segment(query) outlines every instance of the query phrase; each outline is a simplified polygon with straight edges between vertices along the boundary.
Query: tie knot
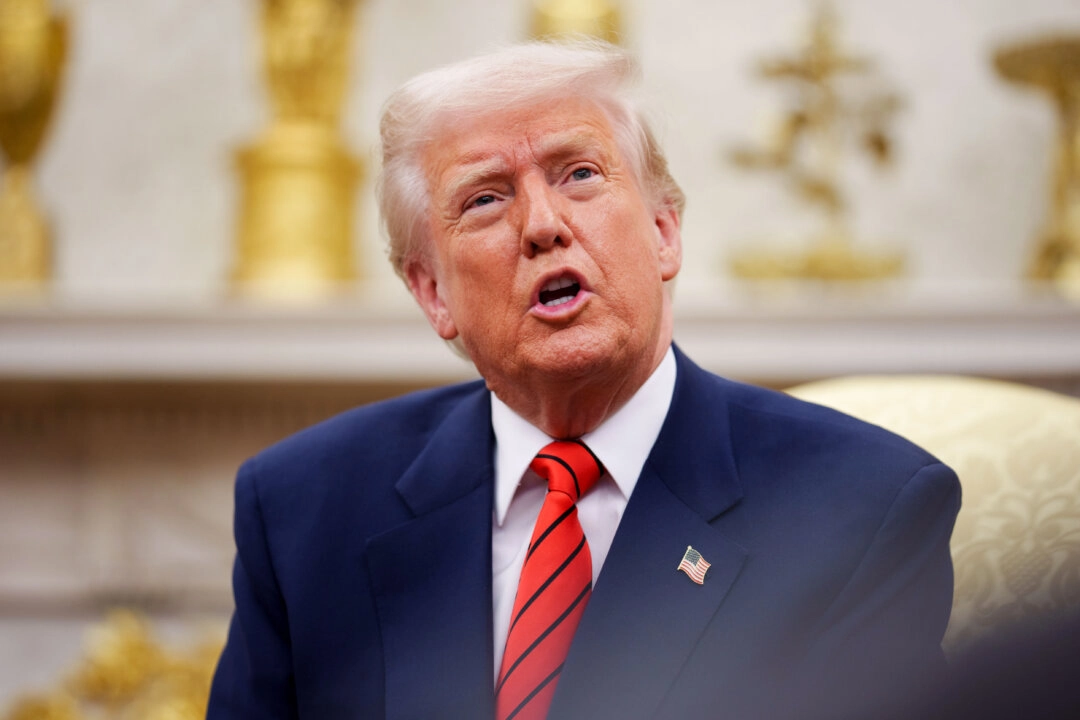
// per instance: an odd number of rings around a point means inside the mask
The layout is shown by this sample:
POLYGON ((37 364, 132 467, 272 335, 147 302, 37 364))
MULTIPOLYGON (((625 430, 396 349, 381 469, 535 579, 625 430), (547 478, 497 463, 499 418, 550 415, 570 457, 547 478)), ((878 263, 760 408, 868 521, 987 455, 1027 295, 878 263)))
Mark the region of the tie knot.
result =
POLYGON ((530 467, 539 475, 547 480, 549 489, 565 493, 575 502, 593 487, 604 471, 603 465, 587 446, 579 440, 572 441, 555 441, 544 447, 531 462, 530 467))

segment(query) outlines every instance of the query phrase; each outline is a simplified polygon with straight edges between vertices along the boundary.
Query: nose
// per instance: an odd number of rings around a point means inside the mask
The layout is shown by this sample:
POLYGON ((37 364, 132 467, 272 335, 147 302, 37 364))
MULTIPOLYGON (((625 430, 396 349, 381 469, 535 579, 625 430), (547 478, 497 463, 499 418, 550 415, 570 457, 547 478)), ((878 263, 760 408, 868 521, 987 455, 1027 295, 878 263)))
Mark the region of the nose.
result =
POLYGON ((560 199, 555 191, 541 174, 527 176, 522 182, 517 193, 517 199, 521 215, 521 225, 520 232, 521 252, 527 257, 532 257, 557 245, 568 246, 570 241, 569 231, 562 219, 560 208, 560 199))

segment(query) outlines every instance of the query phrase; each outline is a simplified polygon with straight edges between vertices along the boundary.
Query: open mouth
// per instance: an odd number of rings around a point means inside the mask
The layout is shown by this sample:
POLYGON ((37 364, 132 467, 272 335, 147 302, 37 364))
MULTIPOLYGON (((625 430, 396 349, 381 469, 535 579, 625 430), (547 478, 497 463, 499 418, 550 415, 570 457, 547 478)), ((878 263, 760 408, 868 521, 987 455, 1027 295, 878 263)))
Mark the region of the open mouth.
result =
POLYGON ((555 307, 571 301, 580 292, 581 287, 578 281, 568 276, 561 276, 546 283, 539 293, 539 302, 546 307, 555 307))

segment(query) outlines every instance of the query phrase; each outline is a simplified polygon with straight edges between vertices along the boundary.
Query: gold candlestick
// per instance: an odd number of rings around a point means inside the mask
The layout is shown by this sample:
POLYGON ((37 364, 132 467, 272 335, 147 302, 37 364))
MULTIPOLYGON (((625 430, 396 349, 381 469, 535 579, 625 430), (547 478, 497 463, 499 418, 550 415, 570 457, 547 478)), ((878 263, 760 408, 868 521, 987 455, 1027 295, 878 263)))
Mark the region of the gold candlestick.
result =
POLYGON ((353 243, 355 193, 362 176, 362 164, 347 148, 338 130, 348 81, 348 66, 358 0, 262 0, 263 61, 274 116, 271 126, 254 144, 239 151, 236 159, 243 186, 236 263, 233 273, 233 284, 244 294, 273 298, 302 298, 331 294, 356 277, 353 243))
POLYGON ((615 44, 620 41, 621 19, 618 7, 612 0, 533 0, 530 32, 533 38, 549 38, 565 35, 591 35, 615 44))
POLYGON ((0 182, 0 284, 13 288, 39 289, 47 283, 51 269, 51 238, 48 222, 35 197, 32 176, 33 162, 39 154, 54 110, 65 63, 67 44, 67 21, 65 16, 54 11, 47 0, 0 0, 0 150, 6 167, 0 182))
POLYGON ((1052 282, 1064 295, 1080 300, 1080 37, 1040 39, 1004 48, 995 54, 994 61, 998 72, 1006 79, 1038 88, 1049 93, 1060 116, 1053 173, 1050 217, 1035 252, 1028 274, 1033 279, 1052 282))

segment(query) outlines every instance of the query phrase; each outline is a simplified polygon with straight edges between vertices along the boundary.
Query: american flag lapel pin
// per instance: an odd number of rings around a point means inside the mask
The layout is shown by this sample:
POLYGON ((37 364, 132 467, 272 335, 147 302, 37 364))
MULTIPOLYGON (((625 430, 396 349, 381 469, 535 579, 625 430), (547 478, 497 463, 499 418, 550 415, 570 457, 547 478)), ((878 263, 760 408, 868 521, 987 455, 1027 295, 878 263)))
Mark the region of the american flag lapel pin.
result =
POLYGON ((677 568, 677 571, 681 570, 694 582, 700 585, 703 585, 706 572, 710 568, 711 564, 704 559, 699 552, 692 547, 688 545, 686 550, 677 568))

